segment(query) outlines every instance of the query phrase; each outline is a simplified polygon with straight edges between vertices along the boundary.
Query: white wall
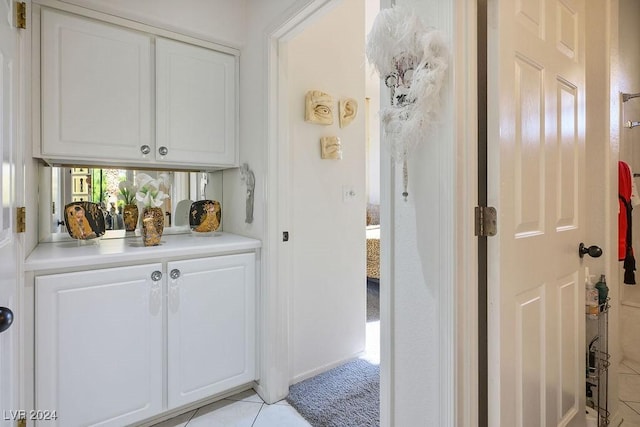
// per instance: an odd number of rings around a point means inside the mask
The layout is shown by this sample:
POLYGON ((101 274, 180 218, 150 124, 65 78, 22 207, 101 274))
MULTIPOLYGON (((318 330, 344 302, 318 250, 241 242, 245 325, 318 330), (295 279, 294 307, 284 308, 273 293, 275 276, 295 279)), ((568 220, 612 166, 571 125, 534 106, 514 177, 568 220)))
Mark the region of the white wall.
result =
POLYGON ((352 357, 364 349, 366 308, 365 187, 365 123, 363 111, 365 97, 364 40, 364 0, 342 1, 287 44, 290 136, 292 175, 292 211, 293 290, 292 311, 293 344, 292 376, 295 382, 322 368, 352 357), (305 95, 308 90, 320 90, 334 96, 334 125, 321 125, 304 122, 305 95), (337 136, 342 140, 343 160, 325 160, 320 158, 320 138, 324 136, 337 136), (337 101, 348 96, 358 102, 359 110, 355 120, 345 128, 339 128, 337 101), (343 201, 343 185, 352 186, 356 194, 353 200, 343 201))
MULTIPOLYGON (((390 197, 393 233, 393 261, 391 267, 393 305, 392 332, 394 347, 392 351, 392 426, 429 425, 437 426, 454 425, 449 406, 449 361, 441 359, 442 344, 453 338, 448 316, 452 311, 452 307, 446 307, 447 296, 455 286, 454 273, 455 256, 453 245, 456 193, 455 119, 452 112, 454 64, 450 61, 449 81, 444 86, 441 124, 436 132, 430 135, 410 154, 408 197, 406 202, 402 196, 402 165, 396 165, 390 197)), ((415 10, 425 23, 443 31, 447 40, 452 40, 454 16, 454 2, 443 2, 436 0, 397 0, 396 4, 407 5, 415 10)), ((454 50, 451 43, 452 59, 454 50)))
MULTIPOLYGON (((367 153, 367 185, 368 203, 375 204, 380 204, 380 122, 378 112, 380 109, 380 80, 370 63, 366 60, 365 64, 366 68, 365 78, 366 86, 366 96, 369 100, 368 111, 368 122, 367 126, 368 130, 367 142, 368 146, 367 153)), ((380 0, 365 0, 365 33, 368 34, 373 24, 375 18, 380 9, 380 0)))
POLYGON ((240 47, 245 44, 247 30, 246 19, 246 0, 211 0, 207 1, 197 0, 183 0, 179 1, 163 0, 61 0, 65 2, 116 15, 143 23, 233 47, 240 47))
MULTIPOLYGON (((246 42, 241 51, 240 66, 240 163, 247 163, 255 173, 254 212, 254 221, 250 224, 245 224, 245 185, 241 182, 238 170, 228 170, 224 172, 224 209, 235 214, 225 216, 225 230, 231 232, 259 239, 265 239, 266 200, 268 188, 266 180, 267 153, 267 95, 268 69, 267 56, 268 46, 267 39, 269 31, 282 22, 283 16, 287 15, 297 0, 247 0, 247 25, 246 42)), ((276 203, 275 192, 270 202, 276 203)))

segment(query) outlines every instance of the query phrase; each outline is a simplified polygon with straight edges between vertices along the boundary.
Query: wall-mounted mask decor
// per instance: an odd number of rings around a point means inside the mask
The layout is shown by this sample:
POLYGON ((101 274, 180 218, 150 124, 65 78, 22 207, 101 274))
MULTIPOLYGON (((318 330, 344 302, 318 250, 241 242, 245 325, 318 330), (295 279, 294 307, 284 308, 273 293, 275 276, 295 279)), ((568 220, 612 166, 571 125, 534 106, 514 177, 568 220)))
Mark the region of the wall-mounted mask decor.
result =
POLYGON ((254 172, 250 169, 248 164, 245 163, 241 166, 240 171, 241 181, 245 182, 247 190, 246 195, 246 212, 245 223, 249 224, 253 222, 253 211, 254 199, 255 181, 255 177, 254 172))
POLYGON ((332 96, 321 91, 315 90, 307 92, 305 100, 305 121, 318 124, 329 125, 333 124, 333 117, 334 101, 332 96))
POLYGON ((339 100, 339 124, 340 128, 346 127, 348 125, 353 121, 356 116, 358 107, 357 101, 351 98, 348 98, 339 100))
POLYGON ((322 137, 320 141, 321 143, 321 159, 342 160, 342 148, 340 138, 333 136, 329 137, 322 137))
POLYGON ((391 106, 381 109, 380 114, 386 145, 394 159, 399 162, 403 162, 404 190, 403 194, 406 200, 408 179, 407 160, 409 151, 421 141, 425 140, 438 118, 440 109, 440 94, 445 78, 448 62, 448 53, 443 34, 438 30, 425 26, 417 14, 404 7, 397 6, 381 10, 375 20, 367 39, 366 52, 367 57, 391 91, 391 106))

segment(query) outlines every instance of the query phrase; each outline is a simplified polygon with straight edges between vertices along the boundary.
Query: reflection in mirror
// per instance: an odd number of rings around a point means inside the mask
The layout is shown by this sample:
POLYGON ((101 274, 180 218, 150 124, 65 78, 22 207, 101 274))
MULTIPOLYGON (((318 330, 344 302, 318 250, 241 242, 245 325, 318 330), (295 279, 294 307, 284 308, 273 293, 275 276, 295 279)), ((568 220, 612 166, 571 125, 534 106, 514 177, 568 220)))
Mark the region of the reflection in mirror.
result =
MULTIPOLYGON (((170 196, 161 205, 165 215, 165 229, 169 232, 189 232, 188 219, 180 217, 188 214, 181 208, 193 201, 209 198, 222 202, 222 172, 199 173, 191 172, 158 171, 77 167, 51 167, 51 201, 53 205, 50 232, 55 240, 55 234, 63 235, 67 234, 64 222, 64 206, 70 202, 83 201, 98 203, 105 215, 106 237, 126 237, 123 213, 125 204, 132 199, 142 213, 142 204, 135 199, 135 188, 132 196, 127 200, 121 188, 127 182, 134 187, 137 174, 144 173, 154 178, 164 178, 160 189, 170 196)), ((45 232, 43 236, 47 240, 45 232)))

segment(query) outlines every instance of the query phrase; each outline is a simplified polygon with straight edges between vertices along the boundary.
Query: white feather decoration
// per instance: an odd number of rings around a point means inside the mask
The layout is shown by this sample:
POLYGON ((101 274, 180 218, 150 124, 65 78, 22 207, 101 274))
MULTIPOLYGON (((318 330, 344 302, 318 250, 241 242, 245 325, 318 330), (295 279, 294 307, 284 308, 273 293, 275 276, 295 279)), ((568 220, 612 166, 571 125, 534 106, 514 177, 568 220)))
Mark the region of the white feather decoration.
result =
POLYGON ((441 31, 425 26, 418 16, 405 7, 397 6, 380 11, 367 38, 366 55, 381 77, 392 90, 392 105, 379 111, 387 143, 392 156, 398 161, 404 161, 412 147, 422 141, 438 118, 440 107, 440 93, 443 85, 448 64, 448 51, 441 31))

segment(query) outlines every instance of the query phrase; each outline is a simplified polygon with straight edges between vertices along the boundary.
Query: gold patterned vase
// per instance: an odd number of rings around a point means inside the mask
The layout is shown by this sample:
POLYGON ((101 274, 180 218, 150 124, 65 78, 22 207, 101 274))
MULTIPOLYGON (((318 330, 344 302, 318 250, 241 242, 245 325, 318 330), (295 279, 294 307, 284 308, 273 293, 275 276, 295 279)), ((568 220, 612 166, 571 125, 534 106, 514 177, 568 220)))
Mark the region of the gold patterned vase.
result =
POLYGON ((139 214, 137 205, 133 204, 126 204, 123 209, 123 219, 125 226, 126 231, 135 231, 138 222, 139 214))
POLYGON ((157 207, 146 207, 143 212, 142 230, 142 234, 144 246, 152 246, 159 245, 164 226, 164 215, 162 209, 157 207))

